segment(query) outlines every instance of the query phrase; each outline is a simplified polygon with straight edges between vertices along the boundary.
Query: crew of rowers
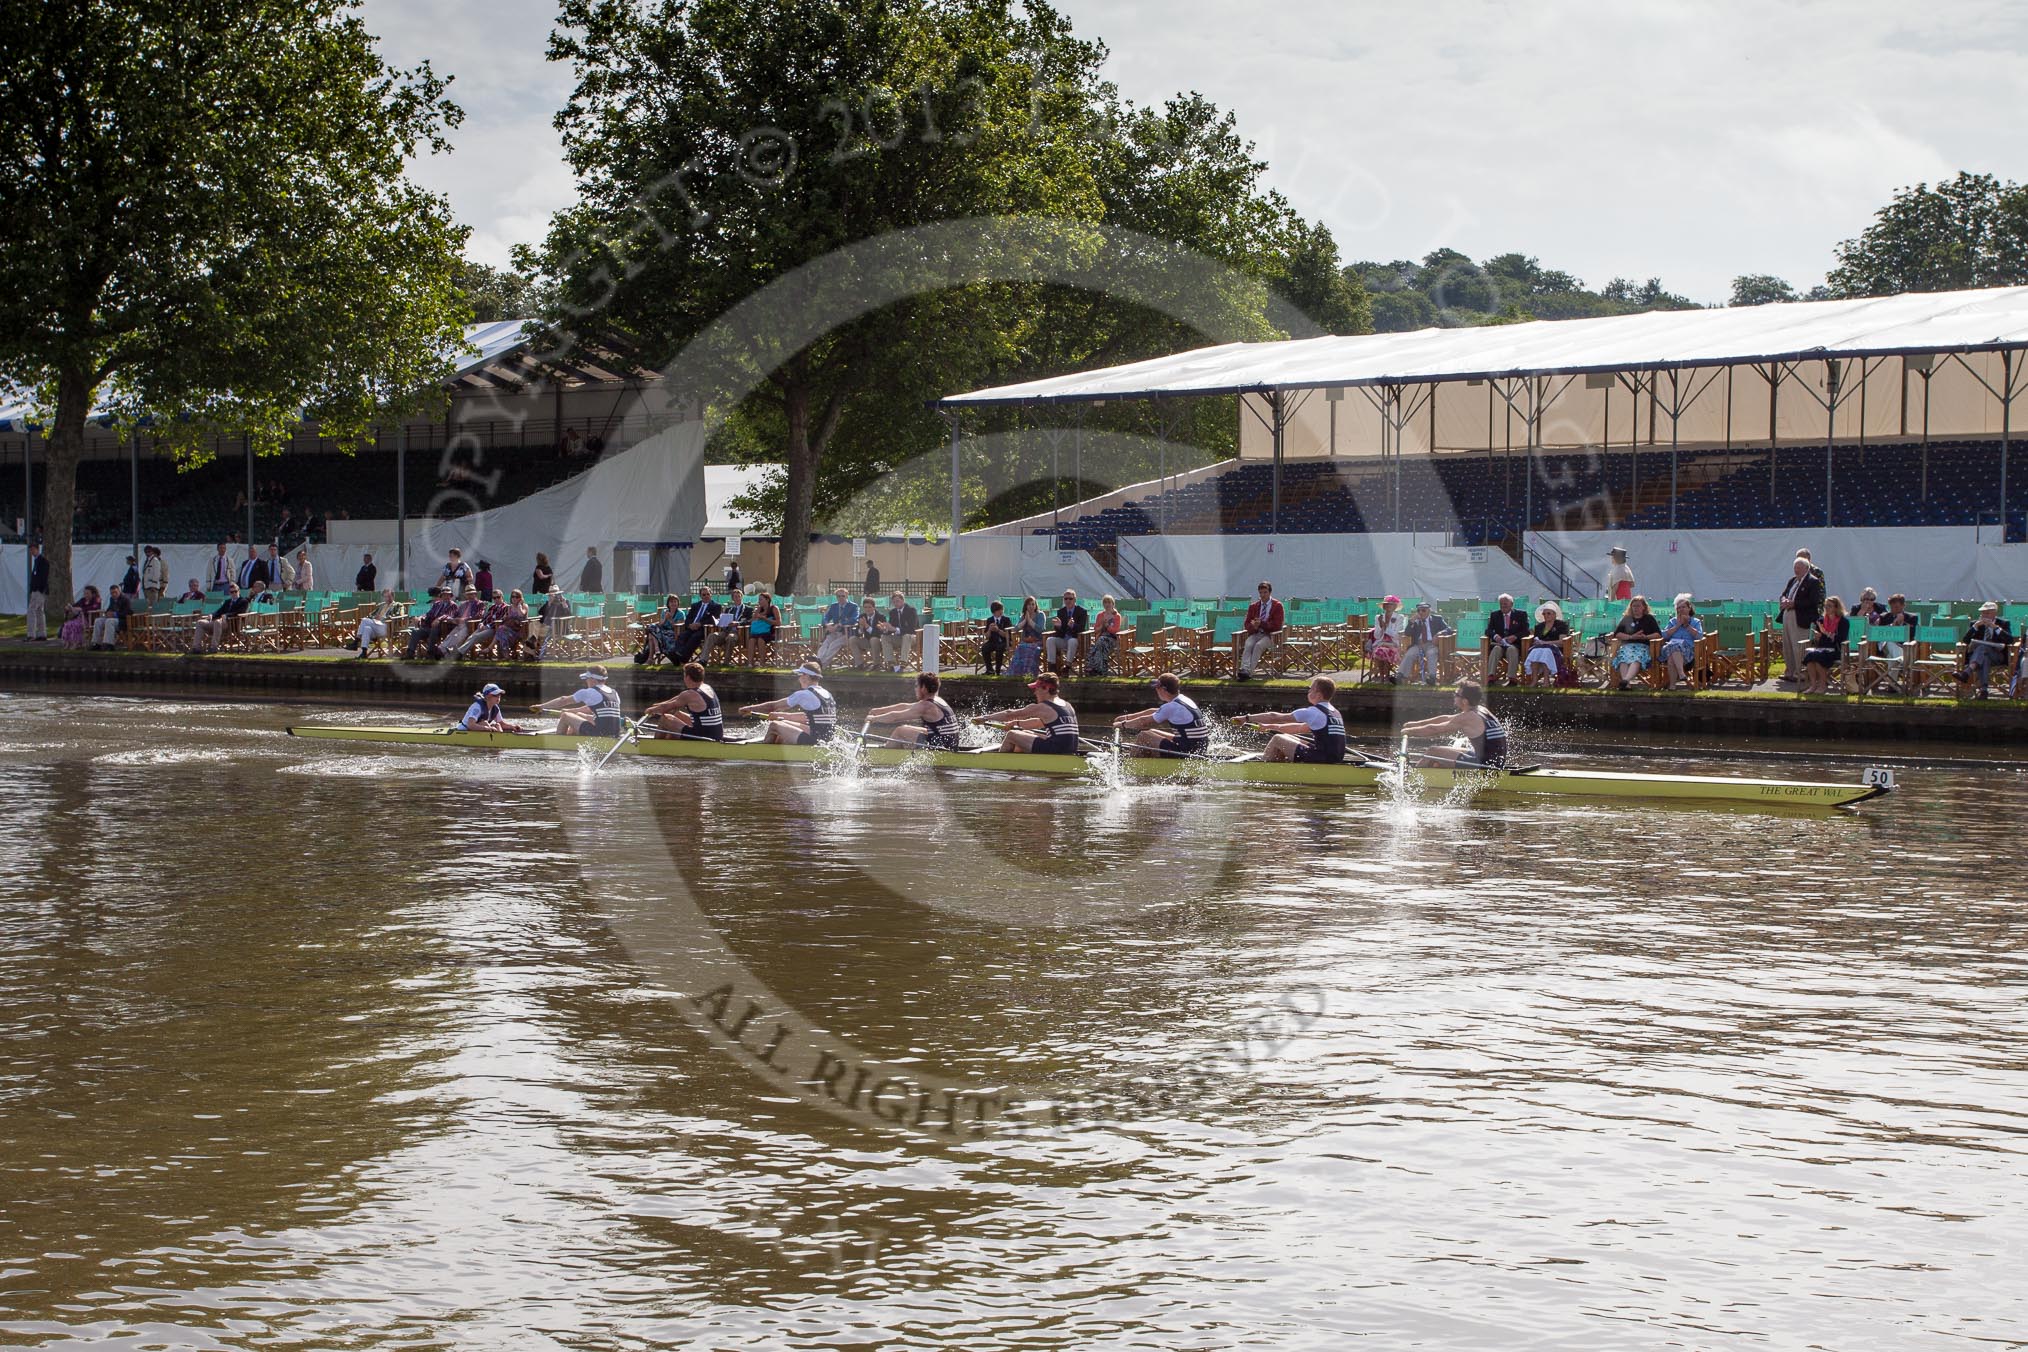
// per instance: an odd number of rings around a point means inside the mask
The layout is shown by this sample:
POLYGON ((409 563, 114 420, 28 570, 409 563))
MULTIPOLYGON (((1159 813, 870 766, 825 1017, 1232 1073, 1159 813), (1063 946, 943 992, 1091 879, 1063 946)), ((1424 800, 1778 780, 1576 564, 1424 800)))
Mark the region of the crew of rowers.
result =
MULTIPOLYGON (((1424 763, 1463 768, 1498 768, 1507 765, 1508 730, 1485 705, 1482 684, 1468 678, 1457 685, 1452 713, 1403 724, 1403 735, 1433 743, 1421 753, 1424 763)), ((1238 715, 1233 722, 1268 734, 1263 761, 1333 765, 1345 762, 1348 751, 1345 719, 1334 703, 1336 682, 1320 675, 1310 682, 1305 705, 1288 712, 1238 715)), ((1113 719, 1116 743, 1126 755, 1203 758, 1210 754, 1211 728, 1199 704, 1183 691, 1179 677, 1165 671, 1152 682, 1156 704, 1113 719)), ((1061 697, 1059 677, 1045 671, 1029 684, 1034 701, 976 719, 1003 732, 998 752, 1073 756, 1102 745, 1081 735, 1076 709, 1061 697)), ((743 706, 738 712, 766 720, 759 741, 780 746, 822 746, 838 736, 838 700, 824 687, 822 666, 807 660, 793 672, 798 687, 782 699, 743 706)), ((940 692, 940 676, 925 671, 914 678, 914 699, 868 711, 864 736, 875 742, 926 750, 961 750, 960 718, 940 692)), ((682 668, 683 689, 645 709, 638 725, 645 736, 725 741, 725 711, 701 664, 692 661, 682 668)), ((530 708, 556 714, 558 734, 618 738, 628 731, 620 700, 603 665, 583 671, 579 690, 530 708)), ((501 687, 490 684, 478 692, 459 730, 523 732, 500 714, 501 687)))

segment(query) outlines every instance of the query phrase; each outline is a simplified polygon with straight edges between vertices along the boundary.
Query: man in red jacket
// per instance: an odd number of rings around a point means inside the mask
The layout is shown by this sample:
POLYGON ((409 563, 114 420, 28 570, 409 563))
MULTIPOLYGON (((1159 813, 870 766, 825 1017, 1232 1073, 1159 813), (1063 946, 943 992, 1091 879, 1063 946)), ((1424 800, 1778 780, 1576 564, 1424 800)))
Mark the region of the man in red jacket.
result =
POLYGON ((1237 679, 1249 679, 1257 668, 1263 655, 1284 627, 1285 619, 1283 604, 1273 597, 1271 583, 1263 579, 1257 586, 1258 599, 1248 609, 1241 632, 1235 636, 1235 670, 1237 679))

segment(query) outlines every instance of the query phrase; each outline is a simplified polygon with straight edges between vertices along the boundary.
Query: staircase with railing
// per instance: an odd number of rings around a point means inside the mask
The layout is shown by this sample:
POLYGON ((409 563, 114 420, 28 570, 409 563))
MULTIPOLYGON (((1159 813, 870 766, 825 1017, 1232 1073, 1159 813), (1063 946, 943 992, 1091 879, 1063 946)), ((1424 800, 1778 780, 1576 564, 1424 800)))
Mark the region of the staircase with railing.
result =
POLYGON ((1601 579, 1540 535, 1532 532, 1518 538, 1516 548, 1507 552, 1545 589, 1543 595, 1561 598, 1600 596, 1604 591, 1601 579))

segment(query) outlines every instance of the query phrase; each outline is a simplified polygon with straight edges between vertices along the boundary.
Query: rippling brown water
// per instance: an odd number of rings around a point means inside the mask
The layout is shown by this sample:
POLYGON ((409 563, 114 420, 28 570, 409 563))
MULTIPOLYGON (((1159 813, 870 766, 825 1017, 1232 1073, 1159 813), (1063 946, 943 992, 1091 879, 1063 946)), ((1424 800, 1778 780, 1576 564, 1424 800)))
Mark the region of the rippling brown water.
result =
MULTIPOLYGON (((0 696, 8 808, 0 822, 0 1342, 192 1347, 1345 1347, 1684 1347, 1736 1342, 1834 1347, 2028 1343, 2028 968, 2016 834, 2028 787, 2012 769, 1904 772, 1902 793, 1859 814, 1808 818, 1587 804, 1401 803, 1382 797, 1086 787, 957 776, 822 778, 766 767, 631 766, 596 776, 571 760, 291 742, 286 722, 385 716, 0 696), (1105 1119, 1073 1131, 949 1142, 822 1106, 734 1057, 683 1001, 700 972, 733 972, 787 1024, 924 1075, 1087 1102, 1105 1119)), ((1696 769, 1750 774, 1766 766, 1713 756, 1696 769)))

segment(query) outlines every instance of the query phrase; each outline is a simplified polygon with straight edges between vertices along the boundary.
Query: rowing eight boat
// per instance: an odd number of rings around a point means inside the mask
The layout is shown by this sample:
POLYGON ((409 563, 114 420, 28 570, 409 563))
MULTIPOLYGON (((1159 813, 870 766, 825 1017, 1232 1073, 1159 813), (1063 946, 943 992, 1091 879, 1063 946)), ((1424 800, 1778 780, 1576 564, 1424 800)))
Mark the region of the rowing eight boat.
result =
MULTIPOLYGON (((1889 792, 1885 785, 1527 768, 1500 771, 1423 768, 1412 771, 1427 789, 1441 793, 1457 787, 1502 794, 1664 800, 1823 808, 1852 806, 1889 792)), ((1374 788, 1393 771, 1383 762, 1330 765, 1267 762, 1255 757, 1227 760, 1126 757, 1120 770, 1131 778, 1229 781, 1331 790, 1374 788)), ((288 729, 291 735, 306 739, 409 744, 479 750, 576 750, 587 745, 602 752, 614 746, 610 739, 570 736, 306 724, 288 729)), ((868 744, 859 753, 868 767, 890 767, 925 762, 936 768, 1071 777, 1092 773, 1086 757, 978 751, 919 751, 868 744)), ((638 740, 620 747, 618 755, 689 760, 801 764, 826 762, 837 754, 822 747, 665 738, 638 740)))

